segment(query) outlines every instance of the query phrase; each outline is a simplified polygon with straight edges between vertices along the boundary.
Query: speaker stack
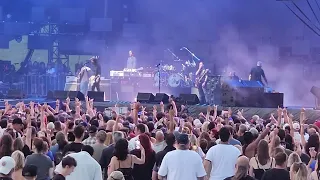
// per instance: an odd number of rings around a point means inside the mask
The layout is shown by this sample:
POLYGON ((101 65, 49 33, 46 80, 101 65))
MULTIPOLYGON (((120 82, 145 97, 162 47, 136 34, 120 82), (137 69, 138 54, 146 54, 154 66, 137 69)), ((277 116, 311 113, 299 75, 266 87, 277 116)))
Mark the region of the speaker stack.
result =
MULTIPOLYGON (((137 96, 137 101, 143 103, 158 103, 162 102, 165 103, 169 103, 169 97, 167 94, 163 93, 156 93, 155 97, 152 93, 143 93, 139 92, 137 96)), ((179 98, 179 102, 184 104, 193 105, 199 104, 199 99, 197 95, 195 94, 180 94, 179 98)))
POLYGON ((262 107, 263 105, 263 96, 264 90, 263 86, 260 82, 256 81, 234 81, 230 80, 232 81, 225 81, 222 86, 221 99, 221 105, 227 107, 262 107))

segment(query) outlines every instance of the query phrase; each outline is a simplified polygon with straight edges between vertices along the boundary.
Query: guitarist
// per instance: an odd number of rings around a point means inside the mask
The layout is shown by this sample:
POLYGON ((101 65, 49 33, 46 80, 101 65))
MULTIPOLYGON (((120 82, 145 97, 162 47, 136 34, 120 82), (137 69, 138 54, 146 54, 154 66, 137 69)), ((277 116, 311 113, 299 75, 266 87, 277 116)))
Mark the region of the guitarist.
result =
POLYGON ((206 89, 205 88, 207 81, 208 75, 207 77, 208 69, 205 69, 203 62, 201 62, 200 61, 198 70, 196 72, 196 79, 195 86, 198 88, 199 94, 200 103, 202 104, 206 104, 206 98, 205 93, 206 89))
POLYGON ((93 80, 92 85, 92 89, 90 90, 95 91, 96 88, 99 93, 100 89, 100 81, 101 71, 101 67, 99 63, 98 62, 98 57, 95 56, 90 59, 93 66, 92 67, 93 75, 92 82, 93 80))
POLYGON ((90 75, 89 75, 91 70, 87 65, 87 63, 85 63, 83 67, 81 69, 78 75, 78 79, 80 83, 80 92, 82 92, 86 97, 88 89, 89 85, 89 81, 90 75))

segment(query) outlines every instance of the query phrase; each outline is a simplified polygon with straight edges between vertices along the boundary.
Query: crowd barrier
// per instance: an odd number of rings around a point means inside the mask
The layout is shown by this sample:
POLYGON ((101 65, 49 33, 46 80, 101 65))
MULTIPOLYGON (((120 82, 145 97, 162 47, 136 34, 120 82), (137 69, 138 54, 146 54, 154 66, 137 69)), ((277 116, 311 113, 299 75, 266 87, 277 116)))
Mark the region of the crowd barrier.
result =
POLYGON ((17 83, 17 89, 21 89, 26 95, 31 96, 46 96, 48 91, 60 90, 64 90, 65 83, 66 79, 66 75, 25 75, 20 79, 23 80, 19 83, 17 83))

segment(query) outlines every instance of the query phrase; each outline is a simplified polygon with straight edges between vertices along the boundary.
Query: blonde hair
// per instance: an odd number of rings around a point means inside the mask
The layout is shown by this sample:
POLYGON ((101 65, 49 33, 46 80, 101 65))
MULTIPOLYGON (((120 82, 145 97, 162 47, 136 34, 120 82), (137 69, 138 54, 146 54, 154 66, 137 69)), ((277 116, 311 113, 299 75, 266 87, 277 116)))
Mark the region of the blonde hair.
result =
POLYGON ((300 162, 301 163, 294 162, 290 170, 292 174, 292 179, 297 180, 306 180, 308 177, 308 172, 307 167, 304 163, 300 162))
POLYGON ((295 152, 293 152, 289 155, 287 163, 287 167, 291 167, 294 163, 298 163, 302 162, 299 155, 295 152))
POLYGON ((13 152, 11 156, 14 160, 15 161, 15 165, 14 170, 16 171, 22 169, 24 167, 25 159, 24 155, 21 151, 17 150, 13 152))
POLYGON ((24 144, 21 138, 16 138, 13 142, 13 148, 14 152, 16 150, 22 150, 22 149, 24 145, 24 144))
POLYGON ((201 129, 202 127, 202 132, 207 132, 208 130, 208 126, 210 122, 208 121, 206 121, 203 123, 201 129))
POLYGON ((104 143, 107 147, 108 146, 112 144, 113 142, 112 132, 108 132, 106 138, 106 139, 104 143))
POLYGON ((183 127, 182 129, 182 133, 186 134, 190 134, 191 131, 190 130, 188 127, 183 127))

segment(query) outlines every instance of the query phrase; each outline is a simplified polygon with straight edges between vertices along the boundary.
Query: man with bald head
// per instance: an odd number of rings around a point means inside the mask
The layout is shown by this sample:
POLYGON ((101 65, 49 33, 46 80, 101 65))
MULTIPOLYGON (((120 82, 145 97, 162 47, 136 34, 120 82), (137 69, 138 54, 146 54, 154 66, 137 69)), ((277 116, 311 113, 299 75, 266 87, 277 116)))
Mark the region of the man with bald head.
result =
POLYGON ((163 134, 162 130, 158 130, 157 132, 156 130, 155 137, 156 141, 153 145, 153 150, 157 153, 163 150, 165 150, 163 149, 167 146, 164 139, 164 132, 163 134))
POLYGON ((249 159, 245 156, 241 156, 237 159, 236 166, 236 171, 234 176, 226 178, 225 180, 232 180, 234 178, 238 180, 255 180, 254 178, 248 175, 250 165, 249 167, 249 159))
POLYGON ((262 85, 267 85, 268 83, 268 82, 263 69, 262 68, 262 62, 258 61, 260 62, 257 62, 257 66, 252 68, 249 75, 249 80, 252 81, 259 81, 262 85), (264 79, 265 83, 265 84, 262 82, 262 78, 264 79))

